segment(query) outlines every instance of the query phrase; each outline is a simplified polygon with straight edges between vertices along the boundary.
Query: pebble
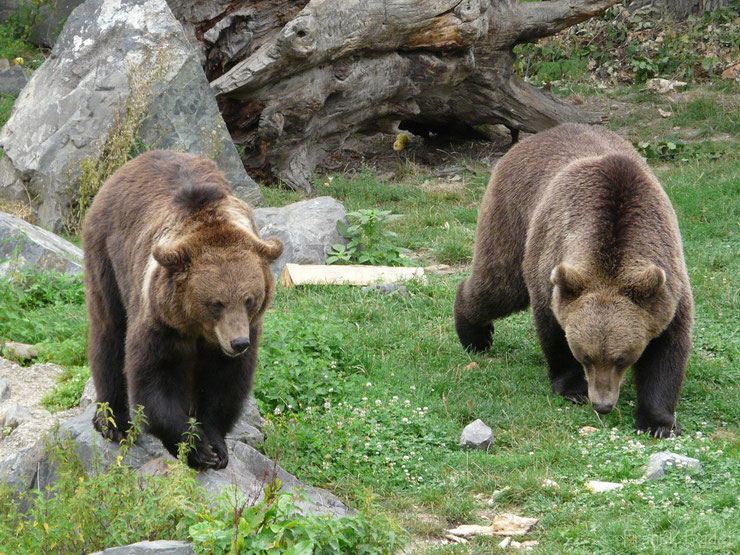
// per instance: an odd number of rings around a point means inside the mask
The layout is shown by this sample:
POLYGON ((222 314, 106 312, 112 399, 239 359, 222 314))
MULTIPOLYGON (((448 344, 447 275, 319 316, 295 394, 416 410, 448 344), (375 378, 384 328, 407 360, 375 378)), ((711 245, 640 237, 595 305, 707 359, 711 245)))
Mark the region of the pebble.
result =
POLYGON ((697 471, 702 471, 702 465, 698 459, 693 458, 665 451, 653 454, 651 456, 645 472, 645 477, 652 480, 662 478, 668 468, 674 467, 677 468, 685 468, 697 471))
POLYGON ((467 425, 463 430, 460 440, 459 445, 464 447, 487 450, 492 445, 493 439, 492 429, 486 425, 482 420, 478 419, 467 425))

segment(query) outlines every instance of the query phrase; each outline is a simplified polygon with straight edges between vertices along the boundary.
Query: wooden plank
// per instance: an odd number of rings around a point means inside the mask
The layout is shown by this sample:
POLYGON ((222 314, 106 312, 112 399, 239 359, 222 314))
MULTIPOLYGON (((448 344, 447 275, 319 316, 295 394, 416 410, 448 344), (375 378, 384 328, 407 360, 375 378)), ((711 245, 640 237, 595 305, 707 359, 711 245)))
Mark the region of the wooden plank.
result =
POLYGON ((379 283, 383 284, 418 279, 423 283, 427 283, 423 268, 351 265, 302 265, 289 263, 284 267, 279 280, 284 287, 291 287, 299 285, 326 285, 330 284, 367 285, 379 283))

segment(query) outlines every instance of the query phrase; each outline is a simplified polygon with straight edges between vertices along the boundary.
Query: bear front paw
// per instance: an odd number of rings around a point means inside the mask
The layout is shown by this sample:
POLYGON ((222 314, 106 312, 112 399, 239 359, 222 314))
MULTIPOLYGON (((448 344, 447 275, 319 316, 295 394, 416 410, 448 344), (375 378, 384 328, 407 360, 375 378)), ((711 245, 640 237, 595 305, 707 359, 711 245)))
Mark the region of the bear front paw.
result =
MULTIPOLYGON (((114 423, 109 420, 104 412, 97 412, 92 419, 93 426, 103 437, 103 438, 112 442, 119 443, 124 439, 126 435, 124 430, 118 427, 118 419, 114 419, 114 423)), ((120 419, 121 423, 124 419, 120 419)))
POLYGON ((635 428, 638 433, 645 433, 659 439, 666 438, 673 436, 680 436, 682 433, 682 425, 674 418, 652 418, 651 417, 637 414, 635 428))
POLYGON ((486 350, 492 345, 494 328, 493 324, 488 324, 481 326, 468 323, 465 319, 456 315, 455 320, 455 326, 458 337, 464 349, 470 352, 481 352, 486 350))
POLYGON ((187 458, 188 466, 196 470, 220 469, 224 467, 219 467, 221 460, 217 454, 207 442, 201 441, 197 441, 189 453, 187 458))

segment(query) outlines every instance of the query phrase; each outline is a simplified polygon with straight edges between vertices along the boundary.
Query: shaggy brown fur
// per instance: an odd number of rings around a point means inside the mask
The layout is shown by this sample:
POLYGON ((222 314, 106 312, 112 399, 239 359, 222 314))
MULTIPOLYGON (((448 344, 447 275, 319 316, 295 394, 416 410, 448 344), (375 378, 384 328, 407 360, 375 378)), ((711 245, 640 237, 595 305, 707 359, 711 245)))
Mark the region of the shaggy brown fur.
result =
POLYGON ((493 320, 532 305, 534 320, 554 391, 571 399, 589 398, 597 412, 608 413, 615 405, 626 368, 633 366, 638 399, 636 428, 662 438, 681 431, 675 412, 691 344, 693 303, 676 216, 668 199, 652 172, 631 145, 606 129, 568 123, 529 138, 513 148, 496 166, 481 207, 472 275, 459 286, 455 306, 455 328, 464 347, 473 350, 487 349, 492 342, 493 320))
POLYGON ((108 425, 102 416, 95 416, 94 425, 105 437, 119 441, 129 420, 129 406, 143 405, 149 428, 174 456, 192 417, 198 421, 196 448, 189 456, 189 465, 198 468, 224 468, 229 461, 223 436, 231 429, 250 390, 256 362, 263 314, 275 289, 268 264, 283 251, 279 240, 261 241, 248 205, 231 195, 229 185, 214 163, 203 157, 167 151, 154 151, 140 156, 123 166, 102 186, 86 216, 83 232, 86 294, 89 319, 89 363, 100 402, 109 403, 116 424, 108 425))

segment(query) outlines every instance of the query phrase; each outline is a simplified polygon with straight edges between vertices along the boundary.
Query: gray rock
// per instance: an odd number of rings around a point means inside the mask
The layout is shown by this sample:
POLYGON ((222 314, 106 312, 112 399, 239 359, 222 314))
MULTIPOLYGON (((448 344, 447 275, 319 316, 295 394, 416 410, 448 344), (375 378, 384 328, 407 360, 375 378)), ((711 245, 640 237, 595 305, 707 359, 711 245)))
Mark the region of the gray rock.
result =
POLYGON ((8 341, 1 345, 9 356, 6 358, 11 358, 17 360, 22 360, 29 361, 38 357, 38 350, 35 346, 16 342, 8 341))
POLYGON ((652 455, 646 468, 645 477, 649 479, 658 479, 663 477, 669 468, 684 468, 699 472, 702 468, 701 462, 697 459, 669 452, 661 452, 652 455))
MULTIPOLYGON (((306 510, 343 516, 350 510, 331 493, 305 485, 278 465, 245 443, 229 439, 228 444, 230 460, 226 470, 210 470, 199 473, 197 478, 201 485, 215 497, 223 488, 236 486, 246 499, 259 499, 265 486, 276 477, 280 478, 283 491, 301 489, 307 494, 308 502, 298 504, 306 510)), ((96 409, 95 405, 90 405, 83 413, 60 424, 57 435, 72 441, 84 467, 90 473, 100 467, 101 458, 103 466, 116 464, 118 445, 103 440, 102 436, 93 428, 91 421, 96 409)), ((0 479, 18 489, 25 491, 34 488, 42 489, 56 480, 56 470, 42 439, 33 447, 0 461, 0 479)), ((168 472, 166 462, 174 460, 166 451, 158 439, 148 434, 143 434, 135 446, 129 450, 124 460, 126 464, 142 473, 161 474, 168 472)))
POLYGON ((478 419, 467 425, 463 430, 460 440, 459 445, 464 447, 487 450, 491 445, 493 441, 493 436, 491 428, 486 425, 482 420, 478 419))
POLYGON ((0 420, 0 427, 7 427, 14 429, 31 419, 32 415, 29 409, 17 403, 16 403, 9 406, 5 412, 4 416, 0 420))
POLYGON ((82 274, 82 250, 71 243, 52 233, 29 223, 15 216, 0 212, 0 276, 6 276, 14 272, 25 269, 55 270, 71 274, 82 274))
POLYGON ((0 133, 0 145, 6 153, 0 161, 0 196, 11 201, 36 199, 33 206, 39 225, 57 231, 63 226, 80 172, 80 161, 88 157, 97 158, 101 147, 129 94, 129 81, 132 71, 151 75, 154 69, 162 71, 164 77, 155 80, 138 138, 151 148, 170 148, 208 155, 214 159, 242 198, 255 205, 263 202, 259 187, 248 177, 227 130, 207 80, 180 24, 174 17, 164 0, 122 0, 115 2, 87 0, 69 16, 50 56, 32 76, 16 101, 11 117, 0 133))
POLYGON ((97 395, 93 379, 89 378, 84 387, 80 400, 79 404, 80 408, 85 409, 92 404, 96 402, 97 395))
POLYGON ((337 232, 336 225, 338 220, 346 220, 346 210, 342 204, 333 198, 324 196, 311 199, 276 208, 259 208, 254 210, 254 216, 262 238, 277 237, 284 241, 285 247, 282 255, 270 265, 273 276, 278 277, 286 263, 307 264, 325 264, 328 251, 333 244, 348 242, 337 232))
POLYGON ((5 381, 0 379, 0 403, 9 399, 10 399, 11 393, 10 387, 8 385, 5 381))
POLYGON ((183 541, 165 540, 157 541, 144 541, 125 546, 109 548, 89 555, 191 555, 195 553, 192 544, 183 541))
POLYGON ((407 289, 405 285, 398 284, 394 283, 388 283, 386 284, 376 284, 362 287, 361 290, 363 292, 377 292, 382 294, 387 295, 394 293, 401 295, 407 295, 407 289))
POLYGON ((0 71, 0 92, 3 93, 13 95, 18 95, 28 82, 28 79, 22 67, 16 65, 2 71, 0 71))

